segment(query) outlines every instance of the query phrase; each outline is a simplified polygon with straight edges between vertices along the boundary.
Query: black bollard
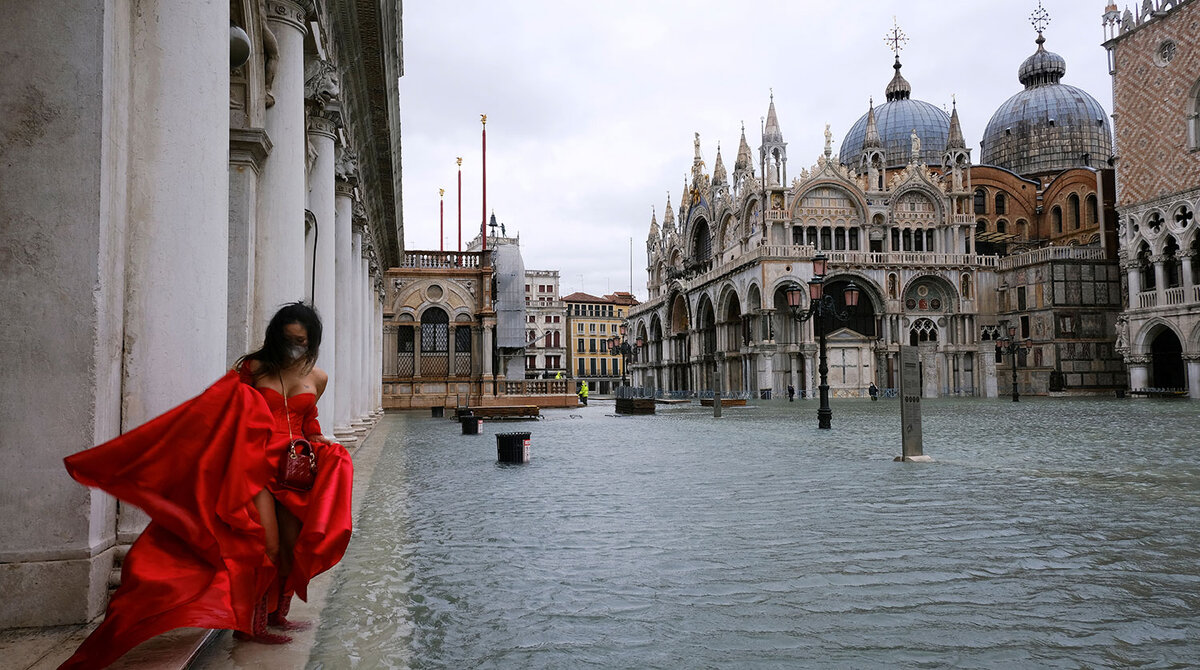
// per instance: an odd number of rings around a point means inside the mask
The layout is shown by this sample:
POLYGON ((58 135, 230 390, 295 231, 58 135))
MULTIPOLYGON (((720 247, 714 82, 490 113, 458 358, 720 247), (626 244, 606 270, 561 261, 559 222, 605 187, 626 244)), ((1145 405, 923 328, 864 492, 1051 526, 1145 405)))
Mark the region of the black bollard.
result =
POLYGON ((444 406, 431 406, 431 417, 436 418, 442 418, 444 415, 444 406))
POLYGON ((508 463, 527 463, 530 458, 530 432, 496 433, 498 461, 508 463))
POLYGON ((461 417, 460 419, 463 435, 475 435, 479 434, 482 428, 483 421, 482 418, 475 417, 473 414, 468 414, 461 417))

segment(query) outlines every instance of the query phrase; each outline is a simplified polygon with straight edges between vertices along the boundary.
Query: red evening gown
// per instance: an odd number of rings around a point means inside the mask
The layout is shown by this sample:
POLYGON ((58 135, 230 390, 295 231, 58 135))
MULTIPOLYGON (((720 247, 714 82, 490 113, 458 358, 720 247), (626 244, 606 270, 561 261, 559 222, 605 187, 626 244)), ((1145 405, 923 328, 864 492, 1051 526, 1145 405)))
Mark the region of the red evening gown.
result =
MULTIPOLYGON (((251 633, 254 605, 275 579, 277 569, 266 559, 264 534, 252 497, 265 487, 275 492, 274 480, 288 440, 281 395, 249 386, 233 370, 200 395, 114 440, 64 459, 68 472, 81 483, 101 489, 147 512, 152 521, 131 547, 123 563, 121 584, 111 598, 104 621, 60 668, 103 668, 148 638, 178 627, 230 629, 251 633)), ((317 443, 313 445, 318 457, 318 476, 312 492, 284 492, 276 495, 303 522, 289 587, 305 598, 308 580, 340 561, 350 537, 352 465, 344 447, 317 443)), ((288 401, 294 431, 308 421, 309 435, 318 432, 314 396, 288 401)))

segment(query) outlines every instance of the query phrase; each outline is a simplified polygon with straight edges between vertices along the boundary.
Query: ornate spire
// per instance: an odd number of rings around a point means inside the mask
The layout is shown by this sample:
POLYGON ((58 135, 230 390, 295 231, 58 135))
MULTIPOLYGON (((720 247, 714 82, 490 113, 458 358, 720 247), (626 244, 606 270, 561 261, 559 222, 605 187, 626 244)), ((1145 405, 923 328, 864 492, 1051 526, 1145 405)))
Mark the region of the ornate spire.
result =
POLYGON ((1065 60, 1058 54, 1048 51, 1044 47, 1045 40, 1043 33, 1051 20, 1049 15, 1039 0, 1038 8, 1030 16, 1030 21, 1038 35, 1035 41, 1038 50, 1023 62, 1019 69, 1018 76, 1020 82, 1028 89, 1048 84, 1057 84, 1065 74, 1066 68, 1065 60))
POLYGON ((873 97, 869 101, 869 109, 867 119, 866 132, 863 144, 863 150, 866 151, 870 149, 883 149, 884 147, 881 137, 878 131, 876 117, 873 106, 873 97))
POLYGON ((724 184, 727 180, 727 173, 723 162, 719 143, 718 143, 713 174, 712 183, 716 185, 724 184))
POLYGON ((956 106, 956 101, 952 100, 952 111, 950 120, 949 137, 946 146, 947 150, 956 149, 966 149, 965 142, 961 128, 956 106))
POLYGON ((747 172, 751 175, 754 175, 753 161, 749 146, 747 141, 743 121, 741 129, 741 134, 738 152, 736 157, 734 166, 735 172, 747 172))
POLYGON ((665 236, 674 231, 675 219, 669 193, 668 194, 662 229, 663 229, 663 235, 665 236))
POLYGON ((655 210, 652 205, 652 219, 650 225, 650 229, 647 242, 657 242, 660 236, 658 222, 657 222, 655 210))
POLYGON ((783 138, 777 117, 773 98, 773 90, 770 96, 770 102, 763 137, 763 143, 783 143, 783 138))
POLYGON ((889 44, 895 55, 895 61, 893 66, 895 73, 885 92, 887 101, 891 101, 907 99, 911 96, 911 86, 903 77, 900 72, 902 66, 898 55, 908 40, 907 36, 898 26, 893 16, 893 27, 885 36, 885 43, 889 44))

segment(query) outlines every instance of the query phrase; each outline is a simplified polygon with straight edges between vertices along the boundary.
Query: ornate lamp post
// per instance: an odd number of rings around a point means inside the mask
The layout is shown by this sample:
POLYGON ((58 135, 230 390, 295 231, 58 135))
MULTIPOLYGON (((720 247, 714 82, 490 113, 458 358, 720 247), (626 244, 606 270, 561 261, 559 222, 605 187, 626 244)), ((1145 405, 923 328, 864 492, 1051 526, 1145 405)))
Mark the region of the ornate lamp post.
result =
POLYGON ((785 291, 790 312, 799 323, 812 319, 819 343, 819 365, 820 383, 819 387, 820 405, 818 411, 818 428, 830 430, 832 413, 829 403, 827 372, 828 374, 825 320, 848 321, 856 311, 860 292, 852 281, 845 288, 842 294, 844 309, 839 309, 832 295, 825 295, 823 288, 827 259, 823 254, 818 254, 813 260, 813 277, 809 282, 810 303, 807 310, 802 309, 803 289, 796 284, 785 291))
POLYGON ((1019 397, 1017 381, 1017 353, 1023 350, 1027 352, 1032 349, 1032 341, 1028 338, 1022 342, 1017 342, 1016 337, 1016 326, 1008 326, 1007 331, 1007 337, 1003 337, 997 340, 996 348, 997 354, 1008 353, 1011 357, 1011 367, 1012 377, 1011 396, 1013 402, 1019 402, 1019 397))
POLYGON ((625 385, 626 372, 631 358, 635 351, 643 346, 643 340, 640 336, 636 341, 636 346, 632 346, 624 339, 627 332, 627 328, 623 323, 619 327, 620 337, 615 336, 611 337, 608 341, 610 352, 615 355, 620 356, 622 363, 621 385, 625 385))

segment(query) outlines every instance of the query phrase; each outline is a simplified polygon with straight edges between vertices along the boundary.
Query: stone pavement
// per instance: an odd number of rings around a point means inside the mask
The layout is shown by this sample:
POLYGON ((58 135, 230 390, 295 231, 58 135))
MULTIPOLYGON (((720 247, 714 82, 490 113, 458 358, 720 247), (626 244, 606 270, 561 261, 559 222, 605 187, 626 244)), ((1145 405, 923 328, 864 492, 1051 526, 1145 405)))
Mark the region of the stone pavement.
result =
MULTIPOLYGON (((238 668, 269 670, 304 667, 314 643, 321 611, 334 576, 339 568, 335 568, 311 581, 309 589, 310 602, 294 601, 291 613, 291 619, 314 622, 311 630, 293 633, 293 643, 277 646, 235 641, 230 632, 191 628, 180 629, 155 637, 132 650, 109 668, 113 670, 169 670, 189 668, 197 670, 238 668)), ((99 624, 99 620, 86 624, 53 627, 0 630, 0 670, 53 670, 69 657, 90 632, 99 624)), ((373 430, 351 451, 355 468, 353 499, 353 515, 357 523, 363 497, 387 433, 373 430)))

